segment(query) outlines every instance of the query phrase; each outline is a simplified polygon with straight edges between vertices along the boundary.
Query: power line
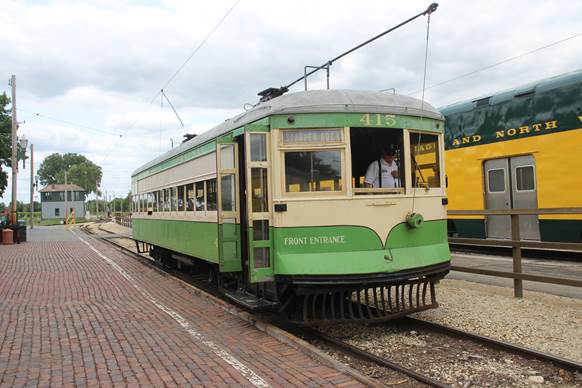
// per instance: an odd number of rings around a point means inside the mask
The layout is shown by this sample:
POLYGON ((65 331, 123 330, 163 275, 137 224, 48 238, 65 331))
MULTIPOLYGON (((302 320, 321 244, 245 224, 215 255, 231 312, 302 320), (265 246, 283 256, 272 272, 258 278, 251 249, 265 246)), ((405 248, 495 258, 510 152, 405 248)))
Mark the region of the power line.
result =
MULTIPOLYGON (((445 80, 429 86, 424 89, 426 90, 431 89, 457 80, 492 68, 506 63, 526 56, 540 51, 551 47, 575 38, 581 36, 582 36, 582 32, 573 35, 568 37, 543 46, 515 56, 511 57, 481 68, 472 71, 455 77, 447 80, 445 80)), ((411 93, 406 93, 409 95, 414 95, 422 91, 422 89, 411 93)), ((384 89, 380 91, 386 91, 392 89, 384 89)))
POLYGON ((37 117, 42 118, 63 124, 73 127, 77 128, 81 128, 97 132, 111 135, 116 136, 122 136, 121 134, 108 131, 96 128, 66 120, 61 119, 49 116, 35 112, 28 111, 21 108, 18 108, 19 111, 26 112, 32 114, 37 117))
POLYGON ((161 89, 165 89, 175 78, 187 64, 198 51, 203 47, 206 42, 220 26, 223 22, 225 20, 238 4, 241 0, 236 0, 234 4, 230 8, 223 16, 209 33, 205 37, 184 62, 166 82, 161 89))
MULTIPOLYGON (((194 56, 204 45, 207 41, 223 22, 241 0, 237 0, 205 37, 184 62, 172 75, 166 82, 163 87, 159 89, 152 98, 141 113, 137 117, 130 126, 123 131, 122 136, 125 136, 130 130, 134 128, 141 118, 154 102, 157 98, 162 92, 176 77, 186 65, 194 56)), ((113 150, 115 145, 110 149, 113 150)))

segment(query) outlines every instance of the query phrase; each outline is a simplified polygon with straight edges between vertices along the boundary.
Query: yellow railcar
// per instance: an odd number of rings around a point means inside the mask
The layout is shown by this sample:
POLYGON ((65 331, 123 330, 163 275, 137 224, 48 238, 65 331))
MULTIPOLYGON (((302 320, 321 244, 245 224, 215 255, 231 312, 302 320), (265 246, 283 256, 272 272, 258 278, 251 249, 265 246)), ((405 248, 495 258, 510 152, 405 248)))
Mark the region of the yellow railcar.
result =
MULTIPOLYGON (((582 207, 582 176, 578 169, 582 163, 582 70, 580 70, 474 100, 454 104, 440 109, 446 119, 445 128, 445 141, 448 182, 449 210, 582 207)), ((582 215, 520 216, 521 239, 548 241, 582 242, 582 215)), ((462 216, 449 216, 449 235, 463 237, 494 238, 510 238, 509 216, 472 217, 462 216)))

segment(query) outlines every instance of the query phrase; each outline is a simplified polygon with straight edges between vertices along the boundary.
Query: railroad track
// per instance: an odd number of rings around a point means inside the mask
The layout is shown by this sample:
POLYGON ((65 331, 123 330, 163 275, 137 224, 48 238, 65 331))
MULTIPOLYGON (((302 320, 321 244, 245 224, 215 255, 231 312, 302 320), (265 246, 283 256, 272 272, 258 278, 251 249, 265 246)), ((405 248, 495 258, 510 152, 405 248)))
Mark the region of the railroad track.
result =
MULTIPOLYGON (((521 346, 442 325, 410 317, 397 319, 397 324, 403 324, 416 330, 424 329, 433 332, 437 332, 460 339, 483 345, 527 359, 536 359, 545 363, 549 363, 556 367, 574 372, 582 373, 582 363, 560 357, 521 346)), ((357 359, 396 371, 417 381, 433 387, 448 387, 451 386, 432 377, 376 354, 314 329, 302 327, 288 328, 284 328, 299 336, 318 341, 327 346, 357 359)), ((387 325, 384 323, 374 324, 374 326, 387 325)))
MULTIPOLYGON (((350 344, 311 328, 295 326, 291 326, 287 323, 281 322, 265 313, 260 317, 268 320, 279 327, 298 336, 318 341, 327 346, 350 356, 369 363, 398 372, 428 386, 437 387, 449 387, 449 385, 398 363, 350 344)), ((582 374, 582 363, 503 341, 467 332, 439 324, 411 317, 405 317, 398 320, 400 322, 418 329, 420 328, 477 343, 526 358, 531 358, 550 363, 558 367, 577 372, 582 374)), ((104 241, 127 254, 149 265, 161 270, 211 294, 220 297, 220 295, 215 288, 210 286, 208 282, 199 277, 193 277, 164 266, 144 255, 139 254, 124 246, 112 240, 115 234, 99 227, 100 230, 109 234, 111 238, 100 238, 104 241)), ((84 227, 82 229, 89 234, 94 235, 91 231, 84 227)), ((130 239, 130 237, 118 237, 130 239)))
POLYGON ((570 370, 575 372, 582 373, 582 363, 572 360, 560 357, 547 353, 539 351, 519 345, 472 333, 436 323, 410 317, 400 319, 406 323, 409 323, 418 327, 423 327, 433 331, 440 332, 454 337, 468 340, 479 343, 527 358, 532 358, 551 363, 559 367, 570 370))
POLYGON ((327 335, 317 330, 304 327, 295 329, 284 328, 292 332, 297 335, 304 336, 312 340, 316 340, 332 348, 359 359, 376 365, 396 371, 428 386, 441 388, 450 387, 450 385, 441 382, 429 376, 418 372, 385 358, 327 335))

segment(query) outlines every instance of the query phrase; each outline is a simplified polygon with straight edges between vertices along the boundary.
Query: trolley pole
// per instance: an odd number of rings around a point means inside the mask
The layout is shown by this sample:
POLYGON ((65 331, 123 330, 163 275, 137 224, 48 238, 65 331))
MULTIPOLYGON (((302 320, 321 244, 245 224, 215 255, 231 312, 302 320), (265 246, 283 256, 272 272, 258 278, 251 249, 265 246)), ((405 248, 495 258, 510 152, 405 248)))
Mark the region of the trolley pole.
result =
POLYGON ((11 131, 11 142, 12 152, 11 157, 12 179, 12 191, 11 214, 12 219, 11 223, 15 224, 17 220, 16 210, 17 212, 17 172, 18 168, 17 163, 17 132, 18 126, 17 121, 16 98, 16 79, 15 75, 12 75, 10 81, 12 99, 11 118, 12 122, 11 131))
POLYGON ((33 224, 34 224, 33 220, 34 214, 34 159, 33 144, 31 144, 30 147, 30 155, 31 153, 30 160, 30 214, 30 229, 33 229, 33 224))

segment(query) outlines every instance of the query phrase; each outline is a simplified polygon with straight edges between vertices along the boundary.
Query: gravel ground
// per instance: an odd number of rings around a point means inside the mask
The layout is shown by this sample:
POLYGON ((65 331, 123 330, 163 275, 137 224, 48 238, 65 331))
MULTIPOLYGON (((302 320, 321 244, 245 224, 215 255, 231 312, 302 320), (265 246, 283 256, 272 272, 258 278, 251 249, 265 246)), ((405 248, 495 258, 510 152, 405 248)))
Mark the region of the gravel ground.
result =
MULTIPOLYGON (((582 375, 564 370, 542 361, 525 358, 466 340, 447 336, 443 334, 420 330, 412 330, 401 323, 394 322, 386 324, 370 326, 356 325, 337 325, 320 328, 324 332, 350 344, 366 350, 438 380, 453 387, 528 387, 532 385, 542 384, 549 386, 578 387, 582 385, 582 375)), ((382 368, 376 367, 362 368, 348 360, 349 364, 374 377, 378 378, 385 383, 396 380, 395 375, 388 379, 380 372, 382 368)), ((342 356, 330 352, 331 355, 342 361, 342 356)))
POLYGON ((582 362, 582 300, 539 293, 525 291, 523 299, 514 298, 512 289, 457 280, 444 279, 437 287, 437 299, 440 305, 435 309, 415 314, 418 318, 440 323, 463 330, 522 345, 563 357, 582 362))

